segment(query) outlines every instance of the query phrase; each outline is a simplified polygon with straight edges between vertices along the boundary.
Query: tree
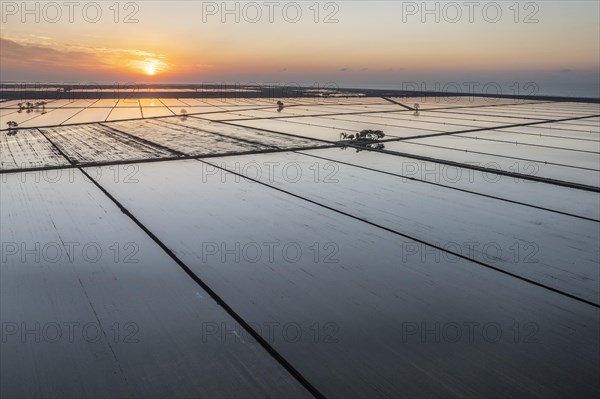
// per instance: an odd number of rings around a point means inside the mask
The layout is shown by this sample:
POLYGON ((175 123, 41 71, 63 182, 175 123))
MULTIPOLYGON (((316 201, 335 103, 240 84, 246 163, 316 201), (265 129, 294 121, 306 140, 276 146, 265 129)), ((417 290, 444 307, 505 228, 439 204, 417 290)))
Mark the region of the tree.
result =
POLYGON ((12 136, 16 135, 18 123, 14 121, 9 121, 7 122, 8 128, 7 136, 12 136))
POLYGON ((365 129, 367 130, 363 130, 357 135, 357 139, 362 140, 377 140, 381 139, 386 136, 385 135, 382 130, 375 130, 365 129))
POLYGON ((187 114, 188 114, 187 110, 185 109, 181 109, 180 112, 180 119, 183 121, 187 120, 188 116, 187 114))
POLYGON ((418 116, 420 115, 419 108, 420 110, 420 105, 417 103, 415 103, 414 106, 414 116, 418 116))

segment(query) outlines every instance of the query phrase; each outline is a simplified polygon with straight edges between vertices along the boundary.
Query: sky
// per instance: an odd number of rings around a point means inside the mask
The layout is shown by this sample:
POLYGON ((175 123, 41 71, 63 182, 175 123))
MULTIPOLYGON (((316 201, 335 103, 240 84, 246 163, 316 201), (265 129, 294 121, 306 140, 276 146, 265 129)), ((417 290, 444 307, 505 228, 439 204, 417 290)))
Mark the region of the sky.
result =
POLYGON ((500 84, 504 93, 529 92, 600 97, 600 1, 499 1, 495 2, 397 1, 255 1, 124 1, 26 2, 1 0, 0 5, 0 78, 1 82, 180 83, 298 84, 319 87, 327 85, 362 88, 420 88, 431 90, 460 86, 465 90, 493 90, 500 84))

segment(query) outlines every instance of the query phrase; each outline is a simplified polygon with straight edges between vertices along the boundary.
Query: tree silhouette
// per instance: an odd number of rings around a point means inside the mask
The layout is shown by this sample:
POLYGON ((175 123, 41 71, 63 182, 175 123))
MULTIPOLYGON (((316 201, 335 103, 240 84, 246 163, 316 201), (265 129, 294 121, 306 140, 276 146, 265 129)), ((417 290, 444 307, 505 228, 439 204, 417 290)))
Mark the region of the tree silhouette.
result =
POLYGON ((377 140, 381 139, 386 136, 385 135, 382 130, 375 130, 365 129, 367 130, 362 130, 357 136, 358 141, 359 140, 377 140))
POLYGON ((7 136, 12 136, 16 135, 17 131, 18 123, 14 121, 9 121, 7 122, 8 128, 7 136))
POLYGON ((353 134, 349 134, 345 132, 341 132, 343 133, 340 133, 340 141, 350 140, 354 140, 355 136, 353 134))
POLYGON ((187 110, 185 109, 181 109, 180 112, 180 119, 183 121, 187 120, 188 116, 187 114, 188 114, 187 110))
MULTIPOLYGON (((368 149, 380 150, 384 149, 385 145, 382 143, 365 143, 357 142, 359 143, 355 143, 353 147, 357 153, 366 150, 364 149, 370 150, 368 149)), ((349 147, 345 145, 338 147, 342 150, 345 150, 349 147)))
POLYGON ((381 139, 385 137, 385 133, 380 130, 375 130, 365 129, 355 135, 344 132, 340 133, 340 141, 356 140, 359 141, 376 141, 381 139))

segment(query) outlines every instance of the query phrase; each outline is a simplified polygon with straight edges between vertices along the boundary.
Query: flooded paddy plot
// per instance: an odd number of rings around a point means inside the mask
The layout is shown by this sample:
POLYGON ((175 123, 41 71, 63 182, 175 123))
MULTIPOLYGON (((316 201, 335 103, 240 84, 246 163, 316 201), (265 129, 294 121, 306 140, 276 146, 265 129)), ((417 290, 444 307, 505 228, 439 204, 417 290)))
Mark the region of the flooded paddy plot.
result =
POLYGON ((308 125, 315 125, 327 127, 334 127, 352 132, 359 132, 365 129, 377 129, 386 131, 386 136, 395 137, 407 137, 406 131, 412 129, 422 132, 417 135, 423 135, 432 133, 447 132, 452 131, 465 130, 465 127, 447 125, 422 122, 406 121, 393 125, 378 121, 372 120, 367 121, 355 120, 355 115, 347 119, 337 116, 326 116, 322 117, 312 117, 298 118, 294 120, 288 119, 285 121, 301 123, 308 125))
POLYGON ((28 122, 30 126, 34 124, 33 121, 45 115, 48 115, 57 110, 55 109, 47 109, 43 115, 41 108, 36 110, 28 111, 24 110, 20 112, 11 113, 4 115, 0 115, 0 131, 3 131, 7 130, 7 122, 12 121, 16 122, 20 126, 28 122))
MULTIPOLYGON (((15 110, 19 108, 19 104, 22 104, 27 102, 27 100, 22 100, 19 99, 15 100, 5 100, 1 102, 0 103, 0 110, 5 109, 15 109, 15 110)), ((47 100, 49 102, 53 100, 47 100)))
POLYGON ((378 129, 383 130, 389 130, 398 127, 405 127, 416 128, 435 132, 446 131, 450 132, 499 126, 499 123, 476 121, 460 121, 445 119, 435 119, 419 114, 418 116, 405 114, 404 118, 394 117, 387 117, 391 114, 367 114, 369 115, 330 116, 322 116, 321 119, 330 119, 334 121, 338 120, 372 125, 378 129))
POLYGON ((69 163, 51 143, 36 129, 24 129, 18 131, 16 135, 9 136, 5 132, 0 133, 0 170, 11 170, 33 168, 39 167, 68 165, 69 163))
MULTIPOLYGON (((86 108, 92 106, 97 102, 100 100, 91 98, 89 99, 82 99, 72 100, 67 104, 61 107, 62 108, 86 108)), ((51 101, 45 101, 48 103, 47 107, 52 105, 54 103, 51 101)))
MULTIPOLYGON (((231 325, 236 322, 156 244, 107 197, 78 170, 71 169, 52 181, 19 174, 4 175, 0 183, 2 253, 0 288, 0 320, 3 327, 0 374, 2 381, 0 391, 1 397, 48 397, 51 392, 60 397, 164 397, 176 395, 191 397, 197 395, 239 397, 309 397, 305 390, 258 343, 246 341, 242 344, 207 333, 207 325, 231 325)), ((241 327, 240 336, 248 336, 241 327)))
POLYGON ((370 105, 332 105, 319 107, 318 105, 313 108, 322 108, 329 111, 336 111, 340 113, 368 112, 397 111, 402 111, 407 109, 397 104, 391 104, 387 102, 382 104, 370 105))
POLYGON ((188 115, 200 115, 203 117, 208 117, 215 114, 222 114, 227 115, 227 112, 223 112, 223 108, 218 107, 203 106, 205 107, 183 107, 179 108, 171 107, 170 109, 177 115, 181 115, 181 110, 185 110, 188 115))
MULTIPOLYGON (((342 130, 356 133, 366 129, 376 129, 384 131, 387 137, 392 138, 402 138, 448 132, 455 132, 482 128, 482 125, 465 125, 450 123, 432 122, 428 122, 417 117, 411 120, 407 119, 400 120, 396 119, 391 120, 386 118, 386 114, 372 114, 368 115, 354 115, 348 116, 332 115, 317 117, 293 118, 285 119, 286 122, 302 123, 313 126, 317 126, 334 127, 342 130)), ((489 126, 498 126, 495 124, 489 124, 489 126)))
POLYGON ((114 107, 119 108, 139 108, 141 105, 141 101, 146 99, 126 98, 128 97, 120 99, 119 100, 114 107))
POLYGON ((137 107, 127 107, 117 107, 113 108, 111 112, 106 119, 106 121, 124 120, 133 119, 141 119, 142 117, 141 108, 137 107))
POLYGON ((334 115, 353 114, 354 112, 335 110, 328 108, 324 106, 314 106, 312 107, 284 107, 279 113, 276 109, 270 110, 271 114, 275 117, 288 117, 321 116, 334 115))
POLYGON ((518 120, 534 122, 537 121, 544 121, 552 118, 550 117, 543 117, 539 115, 536 117, 507 112, 496 112, 493 108, 473 108, 451 109, 441 109, 425 110, 426 114, 444 117, 444 116, 462 118, 470 118, 474 117, 481 118, 502 118, 508 120, 509 125, 511 120, 518 120))
MULTIPOLYGON (((494 115, 480 111, 470 111, 472 110, 478 110, 474 108, 467 110, 454 110, 452 109, 434 110, 423 112, 420 114, 432 118, 436 118, 461 121, 461 120, 484 121, 497 122, 498 125, 506 125, 518 123, 524 123, 548 120, 545 118, 538 118, 524 117, 513 115, 494 115)), ((389 116, 392 117, 393 114, 389 116)))
MULTIPOLYGON (((526 175, 581 184, 594 187, 600 187, 600 171, 588 168, 575 168, 571 166, 557 165, 527 158, 523 159, 515 157, 513 153, 509 152, 505 155, 476 152, 462 148, 445 148, 427 144, 403 141, 401 142, 385 142, 385 150, 395 152, 467 164, 487 168, 491 170, 510 171, 526 175)), ((565 154, 567 162, 575 162, 580 157, 575 157, 571 154, 565 154)), ((592 167, 594 166, 593 160, 588 160, 592 167)), ((531 152, 527 152, 525 156, 531 156, 531 152)), ((513 143, 512 147, 519 147, 513 143)), ((492 143, 495 145, 500 143, 492 143)))
MULTIPOLYGON (((592 117, 588 118, 576 120, 575 120, 568 122, 571 124, 577 125, 598 126, 600 123, 600 117, 592 117)), ((600 109, 599 112, 600 114, 600 109)))
POLYGON ((32 127, 49 126, 53 126, 60 125, 71 118, 72 118, 84 110, 84 108, 61 108, 59 109, 55 109, 45 113, 34 119, 22 122, 19 126, 22 127, 32 127))
MULTIPOLYGON (((460 151, 478 153, 485 155, 491 155, 502 157, 518 159, 546 164, 556 165, 598 171, 600 170, 600 154, 588 153, 577 153, 575 154, 571 151, 558 148, 553 148, 537 147, 515 143, 493 142, 486 140, 477 140, 478 136, 486 137, 487 131, 474 133, 472 137, 465 137, 458 135, 450 135, 417 139, 412 139, 403 141, 404 144, 411 145, 422 145, 437 148, 451 149, 460 151)), ((390 146, 397 146, 399 143, 390 143, 390 146)))
POLYGON ((116 99, 100 99, 94 103, 90 105, 90 108, 113 108, 118 104, 119 100, 115 98, 116 99))
POLYGON ((468 133, 460 133, 453 136, 458 137, 462 137, 475 138, 479 140, 488 140, 505 143, 536 146, 542 147, 596 153, 600 153, 600 141, 593 142, 586 140, 574 140, 566 138, 553 137, 545 136, 527 135, 520 133, 513 133, 506 129, 499 130, 490 130, 468 133))
POLYGON ((540 137, 553 137, 566 139, 590 141, 600 141, 600 135, 590 132, 579 132, 570 130, 550 129, 546 129, 546 123, 541 125, 527 126, 523 126, 508 128, 496 129, 499 131, 532 135, 540 137))
MULTIPOLYGON (((396 104, 391 104, 386 102, 386 104, 376 105, 330 105, 316 104, 309 107, 303 107, 300 109, 312 110, 313 114, 323 113, 346 114, 376 112, 384 112, 407 111, 406 109, 396 104)), ((296 107, 289 107, 291 112, 296 107)))
MULTIPOLYGON (((266 129, 289 134, 333 142, 340 141, 340 133, 356 133, 365 128, 364 125, 348 122, 344 124, 338 121, 317 120, 305 118, 299 118, 292 120, 292 118, 274 119, 232 121, 231 123, 236 125, 266 129)), ((422 135, 426 131, 408 128, 395 128, 393 132, 386 128, 386 136, 395 137, 408 137, 422 135)))
POLYGON ((246 104, 240 103, 238 99, 234 98, 229 99, 227 98, 222 99, 216 98, 183 98, 180 100, 191 106, 206 106, 221 107, 228 106, 230 107, 238 105, 243 107, 244 106, 249 106, 246 104))
POLYGON ((470 107, 488 107, 512 105, 521 103, 525 100, 520 100, 493 98, 470 96, 455 96, 448 92, 448 95, 432 96, 428 97, 424 96, 410 97, 390 97, 391 100, 404 104, 411 107, 415 104, 419 104, 421 109, 451 108, 470 107))
POLYGON ((143 108, 148 107, 165 107, 166 105, 158 98, 140 98, 139 100, 138 98, 139 105, 143 107, 143 108))
POLYGON ((252 100, 249 102, 245 101, 241 101, 241 99, 234 98, 230 99, 222 99, 208 98, 204 99, 194 98, 182 98, 179 100, 191 107, 200 107, 215 108, 221 110, 242 110, 249 109, 272 106, 275 107, 277 100, 274 100, 265 102, 252 100))
POLYGON ((197 116, 203 119, 206 119, 214 121, 227 121, 234 120, 247 119, 248 118, 234 111, 220 112, 215 112, 203 114, 196 114, 193 116, 197 116))
POLYGON ((281 116, 285 115, 312 116, 322 115, 337 114, 351 114, 357 111, 352 110, 335 108, 334 108, 320 104, 310 106, 287 106, 279 113, 281 116))
POLYGON ((399 122, 404 120, 421 121, 437 123, 463 125, 471 127, 484 127, 508 125, 533 122, 529 119, 497 117, 470 115, 456 115, 449 111, 423 112, 420 111, 418 115, 413 112, 399 112, 379 114, 371 114, 359 115, 363 118, 380 116, 391 121, 395 120, 399 122))
POLYGON ((150 107, 142 107, 142 117, 145 118, 152 118, 156 117, 171 116, 176 114, 169 108, 164 106, 161 107, 159 106, 152 106, 150 107))
POLYGON ((600 125, 596 124, 597 125, 584 125, 574 124, 570 122, 559 122, 547 125, 547 129, 556 129, 567 130, 575 132, 582 132, 587 133, 600 134, 600 125))
POLYGON ((199 107, 217 107, 226 104, 221 101, 207 98, 208 99, 200 98, 181 98, 179 100, 188 106, 199 107))
POLYGON ((157 144, 184 154, 193 156, 198 155, 223 154, 265 150, 271 147, 212 134, 188 127, 163 123, 159 120, 145 120, 143 121, 131 121, 106 123, 106 126, 157 144))
POLYGON ((185 99, 165 98, 159 98, 161 99, 156 99, 161 102, 164 106, 177 108, 186 107, 190 106, 191 105, 187 103, 186 104, 185 99))
POLYGON ((92 124, 39 129, 74 163, 102 162, 130 160, 138 160, 169 157, 173 157, 177 154, 164 149, 141 141, 137 141, 110 128, 97 124, 92 124))
POLYGON ((553 113, 573 115, 577 115, 596 114, 600 113, 600 106, 597 104, 573 103, 563 103, 549 102, 551 103, 531 104, 525 104, 502 107, 503 109, 512 110, 517 112, 522 111, 526 112, 547 113, 553 113))
POLYGON ((34 101, 32 100, 26 100, 21 102, 25 103, 28 101, 34 102, 39 101, 44 101, 48 104, 46 104, 46 108, 49 109, 61 108, 73 105, 74 104, 80 100, 65 99, 51 100, 43 100, 39 99, 34 101))
POLYGON ((590 115, 586 112, 572 112, 553 110, 549 110, 547 109, 542 111, 530 110, 519 108, 499 107, 493 110, 492 110, 491 114, 495 114, 512 115, 519 117, 525 117, 539 119, 537 118, 548 119, 562 119, 586 116, 590 115))
POLYGON ((262 120, 248 120, 231 122, 231 124, 242 127, 263 129, 286 134, 304 137, 310 139, 323 140, 333 142, 340 141, 340 134, 346 130, 340 128, 336 128, 319 126, 312 126, 304 124, 290 122, 286 119, 264 119, 262 120))
POLYGON ((226 118, 232 120, 240 119, 240 120, 256 118, 258 119, 267 118, 275 118, 284 116, 286 115, 281 113, 284 111, 278 112, 275 107, 271 109, 265 110, 264 109, 247 111, 231 112, 230 113, 231 116, 236 116, 236 118, 226 118))
MULTIPOLYGON (((235 104, 240 105, 266 106, 276 106, 277 102, 280 101, 287 102, 291 102, 287 99, 277 98, 247 98, 241 97, 235 100, 235 104)), ((298 103, 304 103, 301 101, 297 102, 298 103)))
POLYGON ((453 109, 448 111, 459 113, 469 113, 494 116, 519 117, 533 119, 561 119, 581 117, 597 115, 599 113, 591 111, 571 112, 564 112, 552 110, 528 110, 524 108, 511 108, 501 106, 503 107, 470 108, 460 109, 453 109))
POLYGON ((222 111, 227 112, 239 112, 247 110, 260 109, 268 109, 275 108, 277 107, 276 102, 271 102, 273 103, 265 104, 240 104, 233 106, 221 106, 219 107, 222 111))
POLYGON ((17 114, 18 112, 18 108, 7 108, 3 109, 0 109, 0 117, 5 117, 12 114, 17 114))
MULTIPOLYGON (((315 161, 325 165, 329 161, 345 163, 407 178, 411 178, 438 184, 449 187, 527 204, 590 219, 600 221, 600 194, 581 190, 574 190, 569 188, 513 177, 496 174, 491 170, 487 172, 453 166, 390 154, 367 151, 356 152, 353 148, 335 148, 306 151, 300 151, 300 153, 316 157, 315 161)), ((532 173, 532 167, 526 162, 514 162, 507 171, 528 174, 532 173)))
MULTIPOLYGON (((524 120, 515 120, 505 123, 478 121, 459 121, 441 118, 437 119, 429 118, 427 114, 423 113, 417 116, 407 113, 380 113, 353 115, 325 115, 318 117, 286 118, 280 120, 291 123, 302 123, 308 125, 334 128, 352 132, 358 132, 364 129, 378 129, 384 131, 386 136, 400 138, 446 132, 455 132, 467 130, 488 128, 529 122, 524 120), (408 128, 411 132, 407 133, 408 128)), ((234 121, 238 123, 242 121, 234 121)))
POLYGON ((162 123, 172 123, 176 125, 181 125, 193 128, 242 140, 282 149, 322 146, 328 145, 325 143, 309 139, 310 138, 297 137, 261 130, 230 124, 208 121, 192 117, 183 121, 175 118, 165 118, 158 120, 162 123))
POLYGON ((89 107, 76 114, 67 120, 62 123, 62 125, 78 124, 87 123, 101 122, 105 121, 108 116, 112 110, 112 108, 98 107, 89 107))
POLYGON ((595 245, 600 239, 598 222, 585 220, 454 190, 334 162, 319 162, 315 158, 295 153, 274 153, 207 159, 207 163, 238 173, 359 218, 428 243, 435 243, 459 255, 507 270, 600 305, 600 250, 595 245), (257 169, 256 165, 275 165, 273 173, 257 169), (276 170, 276 165, 281 165, 281 170, 276 170))
MULTIPOLYGON (((198 161, 174 161, 158 164, 140 164, 135 185, 119 185, 104 174, 97 180, 245 319, 253 321, 255 330, 266 337, 265 323, 296 324, 303 335, 291 341, 275 333, 272 343, 275 349, 326 396, 341 397, 405 396, 420 397, 475 394, 485 397, 499 391, 515 396, 531 395, 528 387, 536 386, 536 396, 557 396, 577 392, 578 397, 595 397, 597 386, 589 383, 600 370, 597 362, 599 314, 594 307, 464 260, 431 262, 403 255, 403 249, 418 243, 264 186, 243 180, 223 182, 220 176, 206 173, 206 164, 198 161), (491 343, 480 338, 472 342, 460 339, 449 356, 440 356, 440 343, 407 334, 406 326, 460 324, 470 321, 483 325, 494 321, 505 332, 491 343), (508 329, 515 324, 535 323, 537 340, 535 345, 516 344, 508 329), (317 340, 306 330, 311 326, 326 329, 326 336, 334 341, 317 340), (268 252, 244 252, 244 248, 264 248, 264 243, 273 243, 274 257, 269 259, 268 252), (301 250, 301 256, 281 252, 285 245, 301 250), (545 373, 531 373, 530 361, 543 368, 545 373), (432 369, 445 370, 444 380, 431 373, 432 369), (486 370, 493 361, 495 372, 482 374, 476 370, 486 370), (317 259, 309 247, 321 249, 317 259), (568 362, 571 373, 564 374, 564 362, 568 362), (225 248, 231 252, 223 258, 225 248)), ((422 251, 434 250, 424 244, 422 251)))

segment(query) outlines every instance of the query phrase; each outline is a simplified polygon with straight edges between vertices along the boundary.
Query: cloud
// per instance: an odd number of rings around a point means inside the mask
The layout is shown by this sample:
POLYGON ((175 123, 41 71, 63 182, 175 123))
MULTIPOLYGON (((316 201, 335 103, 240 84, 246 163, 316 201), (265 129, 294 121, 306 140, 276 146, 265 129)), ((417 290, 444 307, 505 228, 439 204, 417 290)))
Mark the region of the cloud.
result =
POLYGON ((125 68, 136 71, 144 70, 149 64, 158 72, 165 71, 173 66, 167 62, 165 55, 134 49, 127 49, 96 47, 90 47, 52 42, 52 38, 31 36, 30 37, 20 38, 10 38, 6 37, 0 38, 0 60, 4 66, 16 67, 21 66, 43 68, 62 68, 92 71, 105 70, 121 71, 125 68))
POLYGON ((560 70, 561 73, 571 73, 576 71, 573 69, 568 68, 560 70))
POLYGON ((0 38, 0 58, 3 64, 23 64, 28 65, 37 64, 47 66, 66 66, 75 64, 80 65, 98 65, 96 54, 77 50, 69 51, 58 50, 52 47, 25 43, 25 44, 12 40, 4 38, 0 38))
POLYGON ((352 69, 347 67, 342 67, 344 68, 340 68, 339 71, 342 72, 348 72, 352 71, 352 69))

